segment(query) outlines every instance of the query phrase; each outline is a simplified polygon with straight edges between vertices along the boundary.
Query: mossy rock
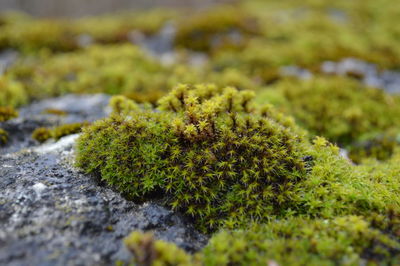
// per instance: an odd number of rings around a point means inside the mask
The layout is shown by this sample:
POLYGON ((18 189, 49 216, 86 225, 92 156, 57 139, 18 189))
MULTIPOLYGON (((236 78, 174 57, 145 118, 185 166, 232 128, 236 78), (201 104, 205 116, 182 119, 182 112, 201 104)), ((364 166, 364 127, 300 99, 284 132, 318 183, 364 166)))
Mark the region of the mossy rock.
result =
POLYGON ((289 119, 274 111, 270 106, 258 109, 254 108, 251 103, 254 93, 247 91, 238 91, 232 88, 221 89, 211 85, 200 85, 192 87, 181 85, 159 101, 158 111, 147 109, 140 110, 135 106, 132 110, 121 108, 120 102, 118 110, 125 115, 115 114, 109 118, 95 123, 86 129, 78 141, 77 165, 87 172, 98 172, 103 179, 127 195, 136 198, 142 198, 155 193, 164 194, 168 205, 195 218, 197 223, 203 230, 217 228, 221 226, 236 227, 248 218, 252 220, 266 220, 282 211, 286 203, 292 199, 294 186, 306 175, 302 137, 289 119))

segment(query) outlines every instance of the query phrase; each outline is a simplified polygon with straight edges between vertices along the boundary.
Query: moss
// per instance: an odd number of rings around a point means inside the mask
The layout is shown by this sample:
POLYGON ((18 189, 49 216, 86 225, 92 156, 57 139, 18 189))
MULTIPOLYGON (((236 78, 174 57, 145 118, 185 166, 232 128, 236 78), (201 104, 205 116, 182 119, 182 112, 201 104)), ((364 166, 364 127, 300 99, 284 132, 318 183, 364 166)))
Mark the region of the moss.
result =
POLYGON ((127 117, 115 115, 105 120, 100 121, 85 130, 77 145, 78 153, 77 164, 88 172, 100 173, 103 179, 126 194, 138 198, 160 191, 166 195, 168 205, 189 215, 196 218, 197 224, 204 230, 222 226, 237 227, 247 216, 254 220, 266 220, 275 213, 279 212, 284 204, 291 199, 293 187, 304 177, 305 171, 303 159, 302 139, 293 128, 292 121, 278 114, 270 106, 260 109, 253 108, 251 104, 253 94, 248 91, 238 91, 232 88, 221 89, 211 85, 201 85, 192 87, 181 85, 159 101, 159 112, 148 110, 138 111, 136 105, 127 117))
POLYGON ((226 6, 222 6, 218 8, 214 8, 190 17, 185 17, 178 25, 176 40, 177 46, 199 51, 211 52, 214 50, 229 47, 239 47, 243 45, 248 37, 257 33, 257 23, 256 19, 239 7, 226 6))
POLYGON ((331 220, 318 219, 313 220, 294 218, 286 220, 276 221, 263 225, 256 225, 247 230, 230 232, 226 231, 221 232, 214 236, 202 252, 203 258, 203 265, 262 265, 266 263, 282 265, 358 265, 362 264, 375 265, 394 265, 400 263, 399 219, 398 215, 390 214, 386 216, 371 214, 368 218, 357 216, 351 216, 337 217, 331 220))
POLYGON ((61 125, 56 127, 52 129, 52 137, 57 140, 65 136, 78 133, 82 131, 82 127, 83 128, 89 124, 86 122, 81 122, 79 123, 74 123, 61 125))
POLYGON ((3 122, 11 119, 14 118, 18 117, 18 113, 14 108, 10 107, 1 107, 0 105, 0 122, 3 122))
POLYGON ((23 86, 20 82, 18 82, 6 75, 2 75, 1 77, 0 75, 0 106, 10 106, 15 107, 23 104, 27 102, 28 98, 27 92, 25 90, 23 86))
POLYGON ((95 45, 75 52, 52 55, 44 55, 22 60, 9 71, 15 79, 24 84, 27 92, 31 99, 37 99, 69 93, 92 93, 123 94, 141 102, 156 102, 168 89, 179 81, 194 82, 197 78, 195 72, 188 67, 177 65, 166 67, 137 47, 130 44, 120 44, 118 45, 95 45))
POLYGON ((43 127, 40 127, 35 129, 32 134, 32 139, 33 139, 41 143, 42 143, 51 138, 52 138, 51 129, 43 127))
POLYGON ((244 230, 223 230, 215 234, 204 249, 193 255, 187 254, 173 244, 158 240, 154 240, 151 233, 144 234, 136 232, 132 233, 124 242, 135 256, 136 265, 252 265, 320 265, 397 265, 400 261, 400 243, 399 239, 400 217, 398 213, 392 210, 383 215, 372 213, 367 217, 359 216, 342 216, 331 219, 315 219, 293 218, 272 221, 265 224, 251 224, 244 230))
POLYGON ((155 34, 163 25, 168 19, 172 19, 175 16, 173 11, 165 9, 163 10, 155 10, 144 12, 129 13, 99 16, 76 19, 44 18, 39 19, 23 15, 4 15, 4 23, 0 24, 1 29, 0 34, 0 48, 14 48, 26 54, 35 54, 48 51, 57 52, 63 52, 77 50, 84 46, 79 42, 79 37, 83 35, 89 36, 90 42, 97 43, 123 43, 129 41, 129 35, 132 31, 136 30, 148 35, 155 34))
POLYGON ((387 134, 383 135, 379 135, 373 138, 366 140, 359 141, 352 145, 349 149, 349 157, 353 162, 357 163, 361 163, 364 159, 369 158, 373 158, 382 161, 389 159, 393 154, 395 149, 398 145, 398 141, 396 137, 392 134, 387 134))
POLYGON ((8 142, 8 138, 9 136, 8 132, 3 129, 0 128, 0 146, 4 145, 8 142))
POLYGON ((188 254, 183 250, 179 248, 173 244, 168 243, 161 240, 155 240, 152 233, 147 233, 133 232, 126 238, 125 238, 124 242, 128 250, 132 252, 134 256, 133 265, 144 266, 148 266, 152 265, 163 266, 171 265, 178 266, 185 266, 196 265, 191 255, 188 254))
POLYGON ((392 96, 385 94, 382 90, 365 87, 356 81, 349 78, 333 77, 317 77, 306 81, 290 79, 279 83, 273 88, 285 98, 282 109, 295 117, 299 123, 314 134, 326 137, 330 140, 344 146, 348 145, 355 141, 359 140, 366 135, 377 134, 390 130, 396 130, 400 123, 399 118, 400 110, 399 106, 400 98, 397 96, 392 96))
POLYGON ((33 133, 32 134, 32 138, 42 143, 49 139, 53 138, 53 139, 57 140, 65 136, 73 134, 80 133, 81 132, 83 127, 87 126, 88 124, 87 122, 83 122, 81 123, 76 123, 66 124, 51 128, 46 128, 42 127, 35 129, 33 133))

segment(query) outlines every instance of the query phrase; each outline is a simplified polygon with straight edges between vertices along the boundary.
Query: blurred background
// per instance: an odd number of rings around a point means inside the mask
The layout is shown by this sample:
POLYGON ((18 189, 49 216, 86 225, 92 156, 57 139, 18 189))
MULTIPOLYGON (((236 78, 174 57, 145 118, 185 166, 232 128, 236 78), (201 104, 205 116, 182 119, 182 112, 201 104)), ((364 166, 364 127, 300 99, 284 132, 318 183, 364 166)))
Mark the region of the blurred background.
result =
POLYGON ((203 8, 213 4, 217 4, 229 2, 233 2, 233 0, 112 0, 70 0, 66 1, 52 0, 0 0, 0 11, 5 11, 14 10, 21 11, 36 16, 49 17, 56 16, 79 17, 87 15, 94 15, 128 9, 144 9, 156 7, 188 7, 203 8))

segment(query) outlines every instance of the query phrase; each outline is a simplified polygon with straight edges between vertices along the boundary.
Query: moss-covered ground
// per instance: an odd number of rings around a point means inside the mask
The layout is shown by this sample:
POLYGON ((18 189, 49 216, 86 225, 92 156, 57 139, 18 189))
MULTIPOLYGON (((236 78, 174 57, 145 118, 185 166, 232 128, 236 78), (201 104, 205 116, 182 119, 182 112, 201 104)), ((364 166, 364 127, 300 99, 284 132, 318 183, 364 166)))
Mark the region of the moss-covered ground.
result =
MULTIPOLYGON (((41 19, 13 13, 0 14, 0 51, 12 49, 19 53, 18 59, 0 74, 0 146, 11 136, 1 128, 1 124, 18 116, 16 108, 33 101, 69 93, 103 93, 114 95, 110 102, 112 112, 109 117, 90 124, 69 124, 54 128, 37 128, 31 137, 40 142, 83 131, 77 143, 76 165, 88 173, 94 174, 132 200, 139 201, 157 198, 170 208, 187 216, 197 228, 210 236, 208 246, 193 255, 172 244, 157 240, 149 233, 133 232, 124 242, 134 256, 132 263, 143 265, 400 265, 400 95, 363 84, 364 74, 350 70, 339 75, 323 73, 321 66, 325 62, 353 58, 374 64, 378 72, 386 70, 400 73, 400 29, 397 25, 400 17, 400 2, 393 0, 341 0, 335 1, 313 0, 243 0, 235 4, 219 6, 200 11, 163 9, 76 19, 41 19), (281 69, 288 66, 298 66, 308 71, 308 77, 288 76, 281 69), (162 53, 152 46, 151 42, 165 43, 165 29, 176 32, 169 37, 162 53)), ((48 109, 47 113, 65 115, 57 109, 48 109)))

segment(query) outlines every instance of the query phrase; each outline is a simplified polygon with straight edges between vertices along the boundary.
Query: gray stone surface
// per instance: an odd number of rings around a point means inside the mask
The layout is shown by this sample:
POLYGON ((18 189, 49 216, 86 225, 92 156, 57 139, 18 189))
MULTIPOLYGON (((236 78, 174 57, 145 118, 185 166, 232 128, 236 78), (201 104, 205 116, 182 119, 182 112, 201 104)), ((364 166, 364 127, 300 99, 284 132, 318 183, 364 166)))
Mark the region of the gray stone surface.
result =
POLYGON ((389 93, 394 94, 400 94, 400 72, 396 71, 388 70, 381 70, 375 65, 358 59, 352 58, 346 58, 338 62, 327 61, 323 63, 321 67, 322 72, 329 74, 342 75, 349 75, 354 76, 360 79, 365 85, 382 89, 389 93))
POLYGON ((13 64, 18 58, 18 52, 14 50, 9 49, 9 50, 0 51, 0 76, 3 75, 6 70, 13 65, 13 64))
MULTIPOLYGON (((18 152, 11 151, 4 153, 0 157, 0 265, 112 265, 118 260, 127 261, 131 257, 121 241, 133 230, 152 230, 157 238, 173 242, 189 251, 199 250, 206 242, 207 238, 195 230, 190 222, 186 218, 163 207, 160 200, 143 203, 135 203, 124 198, 117 192, 101 183, 97 177, 84 174, 74 167, 74 144, 78 135, 72 135, 63 138, 56 142, 50 142, 40 145, 28 142, 24 145, 13 148, 18 152)), ((51 124, 40 112, 49 106, 71 111, 69 116, 61 118, 73 121, 96 119, 93 112, 103 110, 98 116, 105 116, 104 105, 108 100, 104 94, 92 97, 84 96, 68 96, 36 103, 21 110, 21 119, 12 121, 16 126, 32 118, 30 123, 35 124, 34 116, 51 124)))
POLYGON ((33 146, 38 144, 30 137, 35 128, 46 126, 56 126, 62 124, 80 122, 86 121, 91 122, 106 116, 108 114, 107 105, 110 97, 104 94, 86 95, 68 95, 39 101, 28 106, 24 107, 19 110, 19 117, 4 123, 0 123, 0 127, 9 132, 9 141, 6 146, 0 147, 0 154, 4 154, 17 151, 27 147, 33 146), (56 109, 64 111, 68 114, 64 116, 53 115, 44 113, 43 112, 48 109, 56 109))

